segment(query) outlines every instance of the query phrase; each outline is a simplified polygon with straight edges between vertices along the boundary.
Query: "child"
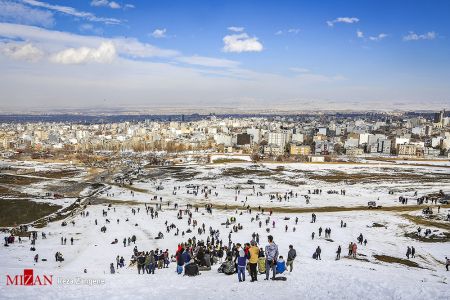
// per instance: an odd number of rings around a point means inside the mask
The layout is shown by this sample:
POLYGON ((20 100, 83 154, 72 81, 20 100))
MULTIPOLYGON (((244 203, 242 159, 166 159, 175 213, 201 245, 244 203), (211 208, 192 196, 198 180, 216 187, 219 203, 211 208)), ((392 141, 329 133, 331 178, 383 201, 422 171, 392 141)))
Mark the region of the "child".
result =
POLYGON ((278 274, 282 274, 286 269, 286 264, 283 258, 283 256, 280 256, 278 260, 277 259, 276 269, 276 273, 278 274))

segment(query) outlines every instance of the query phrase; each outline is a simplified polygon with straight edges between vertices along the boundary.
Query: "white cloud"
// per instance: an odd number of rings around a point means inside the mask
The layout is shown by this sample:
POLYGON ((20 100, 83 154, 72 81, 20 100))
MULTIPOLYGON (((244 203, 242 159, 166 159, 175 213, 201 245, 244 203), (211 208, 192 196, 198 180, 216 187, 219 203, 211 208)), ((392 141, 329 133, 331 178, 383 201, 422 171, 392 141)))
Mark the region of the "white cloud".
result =
POLYGON ((92 6, 100 7, 101 6, 107 6, 109 1, 105 0, 92 0, 90 4, 92 6))
POLYGON ((91 32, 96 34, 97 35, 102 35, 103 33, 103 29, 101 28, 96 27, 93 25, 88 23, 84 23, 79 26, 79 30, 82 32, 91 32))
POLYGON ((134 38, 115 38, 111 41, 113 41, 119 53, 122 53, 129 56, 137 58, 156 57, 171 57, 179 55, 179 51, 167 49, 162 49, 147 43, 143 43, 138 40, 134 38))
POLYGON ((249 37, 247 33, 236 34, 226 35, 223 39, 224 44, 223 51, 226 52, 233 52, 237 53, 246 52, 261 52, 263 49, 263 45, 259 42, 257 37, 249 37))
POLYGON ((106 24, 120 24, 121 20, 113 18, 98 17, 93 14, 89 12, 85 12, 76 10, 75 8, 66 6, 54 5, 47 3, 35 0, 21 0, 25 3, 32 6, 44 8, 65 14, 84 19, 94 22, 102 22, 106 24))
POLYGON ((297 73, 306 73, 310 72, 310 70, 305 68, 291 67, 290 70, 297 73))
POLYGON ((54 23, 54 18, 52 12, 33 8, 26 6, 21 3, 0 0, 0 21, 14 22, 16 23, 30 25, 37 25, 47 27, 51 27, 54 23))
POLYGON ((357 31, 356 33, 358 38, 364 38, 364 33, 362 31, 358 30, 357 31))
POLYGON ((7 56, 16 60, 23 60, 35 62, 39 60, 43 57, 44 53, 40 49, 36 47, 31 43, 8 42, 10 43, 6 43, 0 44, 0 52, 7 56))
POLYGON ((358 30, 356 32, 357 37, 366 41, 368 40, 373 41, 380 41, 388 37, 388 34, 384 33, 381 33, 375 36, 369 36, 366 40, 364 33, 362 31, 358 30))
POLYGON ((404 36, 403 39, 405 41, 409 41, 428 40, 434 40, 438 34, 433 31, 423 34, 418 34, 412 31, 410 31, 408 35, 404 36))
POLYGON ((111 63, 116 56, 116 50, 114 44, 111 42, 104 42, 97 48, 90 48, 86 47, 74 48, 70 48, 59 52, 52 56, 51 61, 56 63, 65 64, 83 64, 92 62, 101 63, 111 63))
POLYGON ((231 60, 216 58, 200 56, 194 55, 196 56, 184 57, 180 57, 176 58, 177 60, 178 61, 189 64, 193 65, 197 65, 206 67, 227 68, 234 68, 238 67, 239 63, 239 62, 231 60))
POLYGON ((380 41, 387 37, 388 35, 384 33, 381 33, 376 36, 371 36, 370 35, 369 40, 374 41, 380 41))
POLYGON ((244 27, 241 27, 231 26, 227 28, 229 30, 235 32, 240 32, 244 31, 244 27))
POLYGON ((288 34, 297 35, 300 31, 300 29, 298 28, 289 28, 289 29, 282 31, 284 30, 279 30, 275 32, 275 35, 282 35, 286 33, 288 34))
POLYGON ((166 30, 167 32, 166 28, 162 28, 164 29, 155 29, 151 34, 152 37, 157 38, 165 38, 166 36, 166 30))
POLYGON ((118 9, 122 7, 118 4, 118 3, 114 1, 102 0, 92 0, 90 5, 92 6, 101 7, 109 7, 113 9, 118 9))
POLYGON ((327 25, 331 27, 332 27, 337 23, 344 23, 351 24, 359 22, 359 19, 355 17, 340 17, 331 21, 327 21, 327 25))
POLYGON ((167 49, 162 49, 147 43, 143 43, 134 38, 117 37, 111 39, 95 36, 79 35, 71 33, 65 32, 48 30, 33 26, 22 25, 6 23, 0 23, 0 37, 11 39, 20 39, 30 41, 39 46, 51 52, 60 51, 69 47, 74 48, 85 47, 96 48, 103 42, 112 42, 119 54, 126 56, 139 58, 156 57, 170 57, 179 55, 178 51, 167 49))
POLYGON ((130 9, 135 8, 135 5, 131 4, 125 4, 124 7, 124 9, 130 9))
POLYGON ((109 7, 113 9, 117 9, 122 7, 116 2, 112 1, 109 3, 109 7))

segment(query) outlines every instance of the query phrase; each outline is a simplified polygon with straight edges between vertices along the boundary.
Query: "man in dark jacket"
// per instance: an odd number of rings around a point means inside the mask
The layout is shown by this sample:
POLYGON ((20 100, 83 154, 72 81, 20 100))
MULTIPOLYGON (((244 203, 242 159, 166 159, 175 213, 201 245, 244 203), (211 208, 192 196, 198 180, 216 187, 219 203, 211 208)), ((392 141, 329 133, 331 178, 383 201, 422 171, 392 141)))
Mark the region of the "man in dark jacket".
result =
POLYGON ((139 275, 142 269, 142 274, 145 274, 144 266, 145 264, 145 257, 143 253, 142 253, 138 256, 137 261, 138 273, 139 275))
POLYGON ((186 265, 190 263, 191 257, 189 253, 188 249, 185 249, 183 253, 182 254, 183 260, 186 265))
POLYGON ((293 263, 296 257, 296 251, 293 247, 293 245, 290 245, 289 248, 287 259, 286 266, 289 267, 290 271, 291 273, 293 269, 293 263))
POLYGON ((320 246, 318 246, 315 253, 316 253, 316 260, 320 259, 321 261, 321 250, 320 246))

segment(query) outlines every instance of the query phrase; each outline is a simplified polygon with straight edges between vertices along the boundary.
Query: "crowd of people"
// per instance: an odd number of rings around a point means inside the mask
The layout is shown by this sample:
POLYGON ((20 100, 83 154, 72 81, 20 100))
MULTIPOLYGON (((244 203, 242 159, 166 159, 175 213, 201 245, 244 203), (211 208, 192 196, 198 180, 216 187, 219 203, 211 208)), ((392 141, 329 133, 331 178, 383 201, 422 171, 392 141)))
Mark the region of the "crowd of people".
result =
MULTIPOLYGON (((115 262, 109 263, 110 274, 116 274, 118 270, 125 268, 136 268, 138 274, 154 274, 159 270, 168 269, 172 263, 178 274, 196 275, 201 271, 210 271, 214 265, 219 265, 218 271, 227 275, 236 274, 239 282, 246 281, 246 275, 250 277, 251 282, 258 281, 258 274, 263 274, 265 280, 286 280, 284 273, 294 271, 294 263, 297 257, 297 252, 292 244, 286 249, 280 250, 273 237, 272 233, 277 228, 272 209, 266 210, 260 206, 252 208, 245 202, 241 210, 235 209, 235 215, 227 218, 218 229, 199 222, 196 216, 206 214, 213 215, 213 205, 209 203, 204 205, 202 212, 200 207, 189 204, 182 208, 178 203, 171 203, 167 200, 167 207, 176 210, 176 219, 185 222, 186 228, 166 220, 163 229, 155 235, 153 239, 164 239, 163 230, 166 235, 173 234, 177 239, 184 238, 189 233, 191 237, 181 243, 173 250, 172 255, 169 249, 141 249, 136 235, 115 238, 110 244, 122 243, 124 248, 133 247, 129 257, 121 255, 116 256, 115 262), (237 220, 248 216, 255 227, 263 228, 265 223, 265 230, 267 234, 267 242, 260 236, 260 232, 253 232, 245 241, 232 239, 235 235, 244 229, 244 225, 237 220)), ((130 208, 131 216, 121 219, 116 217, 113 223, 128 222, 137 215, 144 214, 151 220, 167 217, 163 209, 163 197, 153 196, 153 200, 160 203, 144 204, 144 210, 137 206, 130 208)), ((110 225, 116 209, 111 204, 106 208, 102 209, 102 217, 92 221, 100 232, 105 233, 110 225)), ((356 242, 351 241, 348 245, 348 258, 358 258, 358 247, 363 250, 368 244, 367 238, 361 233, 355 237, 356 242)), ((200 186, 192 186, 187 189, 187 193, 204 198, 218 196, 218 192, 212 187, 200 186)), ((298 194, 291 191, 283 193, 269 193, 269 200, 287 201, 292 198, 297 198, 298 194)), ((321 226, 317 229, 318 239, 324 238, 331 242, 331 225, 324 228, 321 226)), ((288 221, 294 233, 299 223, 299 218, 284 217, 284 221, 288 221)), ((323 260, 322 249, 319 244, 311 257, 316 260, 323 260)), ((408 259, 415 259, 416 249, 412 246, 408 246, 405 254, 408 259)), ((33 251, 37 238, 37 232, 32 232, 30 236, 33 251)), ((55 254, 55 260, 60 263, 64 261, 63 255, 58 250, 55 254)), ((321 189, 308 190, 308 195, 319 195, 323 193, 321 189)), ((5 246, 15 242, 15 236, 5 237, 5 246)), ((312 213, 310 222, 313 227, 319 218, 316 214, 312 213)), ((326 193, 345 195, 345 190, 330 190, 326 193)), ((339 244, 336 253, 336 261, 341 259, 342 248, 339 244)), ((89 218, 88 208, 80 212, 81 218, 89 218)), ((341 219, 338 231, 347 229, 347 224, 341 219)), ((67 243, 67 237, 61 234, 60 241, 64 247, 67 243)), ((286 234, 290 228, 287 223, 281 225, 286 234)), ((33 257, 36 264, 39 260, 39 256, 37 252, 33 257)), ((70 245, 74 245, 75 240, 73 236, 69 238, 70 245)), ((173 191, 174 195, 180 191, 180 187, 175 187, 173 191)), ((256 192, 253 186, 254 193, 262 198, 263 192, 256 192)), ((313 241, 316 236, 316 230, 310 235, 313 241)), ((240 189, 235 190, 236 197, 240 197, 240 189)), ((425 229, 425 236, 431 234, 431 230, 425 229)), ((446 267, 448 271, 449 261, 446 257, 446 267)), ((47 239, 46 235, 42 231, 42 239, 47 239)), ((62 226, 67 226, 67 222, 63 221, 62 226)), ((71 220, 72 225, 75 226, 75 221, 71 220)), ((418 236, 422 229, 418 228, 418 236)), ((407 201, 407 197, 401 200, 407 201)), ((133 222, 134 226, 139 225, 133 222)))

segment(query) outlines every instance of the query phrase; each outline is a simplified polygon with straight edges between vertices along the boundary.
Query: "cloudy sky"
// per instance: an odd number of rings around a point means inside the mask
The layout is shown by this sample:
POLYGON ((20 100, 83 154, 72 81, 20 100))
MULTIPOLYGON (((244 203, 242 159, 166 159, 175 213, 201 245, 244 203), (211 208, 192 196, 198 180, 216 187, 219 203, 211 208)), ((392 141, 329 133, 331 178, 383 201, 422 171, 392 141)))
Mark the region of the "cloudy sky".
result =
POLYGON ((212 1, 60 0, 0 0, 0 110, 104 107, 150 108, 155 107, 235 107, 245 109, 437 109, 450 105, 450 1, 361 1, 212 1))

